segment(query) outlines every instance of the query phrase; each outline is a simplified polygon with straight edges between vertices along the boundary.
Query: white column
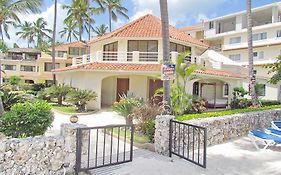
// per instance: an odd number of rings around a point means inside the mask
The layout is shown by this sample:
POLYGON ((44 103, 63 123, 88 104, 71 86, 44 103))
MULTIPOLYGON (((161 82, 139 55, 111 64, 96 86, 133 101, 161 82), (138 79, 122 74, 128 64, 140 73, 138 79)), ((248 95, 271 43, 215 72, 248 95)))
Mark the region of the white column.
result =
POLYGON ((73 58, 72 59, 72 66, 73 66, 77 65, 77 61, 75 57, 73 58))
POLYGON ((272 23, 274 23, 278 22, 278 7, 273 7, 272 10, 272 23))
POLYGON ((139 51, 133 51, 132 54, 133 55, 132 58, 133 62, 139 62, 139 51))
POLYGON ((178 52, 173 52, 175 51, 171 52, 171 59, 173 63, 177 63, 176 62, 178 56, 178 52))
POLYGON ((90 54, 90 63, 91 63, 95 62, 95 58, 93 54, 90 54))
POLYGON ((101 51, 97 51, 96 54, 96 58, 97 62, 99 62, 103 61, 103 52, 101 51))
POLYGON ((83 55, 82 58, 82 63, 85 64, 87 63, 87 55, 83 55))
POLYGON ((238 16, 236 16, 236 31, 242 30, 242 23, 243 19, 242 21, 242 15, 238 16))

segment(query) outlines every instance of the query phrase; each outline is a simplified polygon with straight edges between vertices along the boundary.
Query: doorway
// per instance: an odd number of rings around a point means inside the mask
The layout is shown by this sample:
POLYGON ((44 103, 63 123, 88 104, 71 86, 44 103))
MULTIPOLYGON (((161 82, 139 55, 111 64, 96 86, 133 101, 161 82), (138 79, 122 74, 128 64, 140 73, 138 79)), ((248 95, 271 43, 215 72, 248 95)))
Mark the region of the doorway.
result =
POLYGON ((120 100, 120 96, 124 95, 123 94, 127 95, 127 93, 129 90, 129 78, 117 78, 117 88, 116 99, 118 103, 120 100))

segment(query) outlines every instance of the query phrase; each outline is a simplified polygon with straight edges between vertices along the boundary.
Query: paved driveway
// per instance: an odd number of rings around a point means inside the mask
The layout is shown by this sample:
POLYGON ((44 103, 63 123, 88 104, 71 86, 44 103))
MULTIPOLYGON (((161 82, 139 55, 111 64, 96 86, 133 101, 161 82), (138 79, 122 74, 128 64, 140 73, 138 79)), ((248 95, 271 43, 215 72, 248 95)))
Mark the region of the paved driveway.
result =
MULTIPOLYGON (((79 119, 78 123, 84 124, 90 127, 99 126, 109 125, 116 124, 125 124, 125 118, 119 115, 115 112, 110 111, 106 110, 102 110, 98 112, 93 114, 87 115, 78 115, 79 119)), ((66 123, 70 123, 69 119, 71 115, 67 115, 59 113, 54 111, 55 117, 53 124, 53 127, 48 130, 46 134, 47 135, 58 135, 60 132, 60 128, 61 124, 66 123)))

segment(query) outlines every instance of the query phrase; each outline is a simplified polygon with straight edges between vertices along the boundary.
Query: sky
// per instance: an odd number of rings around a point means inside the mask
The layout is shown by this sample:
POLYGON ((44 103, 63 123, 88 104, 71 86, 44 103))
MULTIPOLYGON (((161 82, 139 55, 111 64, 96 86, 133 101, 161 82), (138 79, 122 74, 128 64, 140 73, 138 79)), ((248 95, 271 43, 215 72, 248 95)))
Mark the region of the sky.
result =
MULTIPOLYGON (((200 21, 209 19, 220 16, 226 15, 230 13, 241 11, 246 9, 246 0, 168 0, 169 16, 170 24, 175 26, 179 28, 188 26, 200 23, 200 21)), ((160 17, 159 0, 121 0, 123 6, 129 10, 128 15, 131 19, 127 19, 123 17, 120 17, 117 22, 113 22, 113 30, 121 26, 146 14, 152 14, 160 17)), ((48 24, 47 28, 52 29, 53 23, 53 19, 54 9, 53 0, 43 0, 43 4, 41 9, 41 13, 37 14, 23 15, 19 15, 22 22, 25 21, 33 22, 40 17, 42 17, 46 20, 48 24)), ((70 4, 73 0, 58 0, 58 11, 57 32, 61 31, 63 27, 63 21, 67 15, 66 10, 62 9, 63 4, 70 4)), ((14 34, 18 31, 10 25, 9 31, 11 38, 10 40, 6 39, 5 40, 10 47, 13 43, 17 43, 21 47, 27 47, 26 41, 20 39, 14 34)), ((96 21, 95 26, 100 26, 98 25, 104 24, 108 25, 108 17, 107 13, 105 13, 94 17, 95 21, 96 21)), ((252 4, 253 8, 256 7, 276 2, 281 2, 280 0, 252 0, 252 4)), ((65 42, 67 38, 62 38, 58 34, 58 41, 65 42)), ((83 38, 86 39, 86 34, 83 38)))

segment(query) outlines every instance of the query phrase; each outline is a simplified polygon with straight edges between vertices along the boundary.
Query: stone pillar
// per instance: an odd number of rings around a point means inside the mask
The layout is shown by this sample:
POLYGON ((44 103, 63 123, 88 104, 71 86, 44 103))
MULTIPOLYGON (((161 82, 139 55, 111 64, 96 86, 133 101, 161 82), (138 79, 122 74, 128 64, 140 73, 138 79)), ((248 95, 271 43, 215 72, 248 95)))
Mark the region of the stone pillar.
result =
MULTIPOLYGON (((64 162, 66 163, 64 164, 69 164, 69 167, 67 171, 68 173, 74 172, 74 169, 76 161, 76 138, 77 128, 86 127, 88 126, 81 124, 72 124, 68 123, 70 124, 62 124, 61 127, 61 137, 62 135, 65 139, 65 141, 64 152, 66 153, 64 162)), ((84 132, 83 135, 83 140, 87 138, 88 138, 86 134, 84 138, 84 132)))
POLYGON ((155 151, 159 154, 167 156, 169 156, 169 144, 170 126, 170 120, 175 119, 175 116, 167 115, 160 115, 156 117, 156 122, 155 129, 156 127, 155 134, 155 151))

